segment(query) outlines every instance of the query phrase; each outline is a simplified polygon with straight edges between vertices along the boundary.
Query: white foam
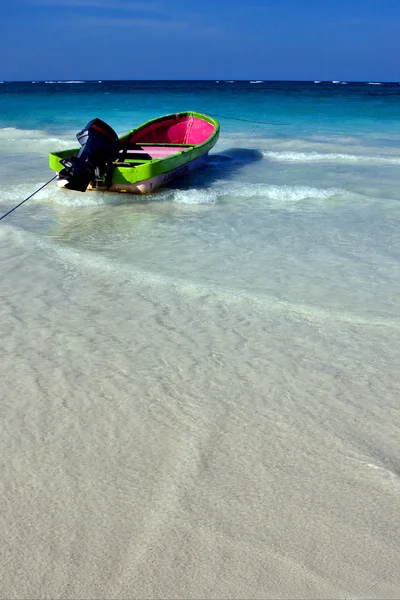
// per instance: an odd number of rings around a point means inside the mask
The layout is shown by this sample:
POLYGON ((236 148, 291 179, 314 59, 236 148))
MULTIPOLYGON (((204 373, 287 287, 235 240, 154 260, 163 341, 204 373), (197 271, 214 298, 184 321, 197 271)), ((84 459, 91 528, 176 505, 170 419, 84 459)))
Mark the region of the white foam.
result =
POLYGON ((395 164, 400 164, 400 158, 396 157, 386 157, 378 155, 375 156, 359 155, 343 153, 319 153, 314 151, 310 152, 293 152, 287 151, 281 152, 263 151, 263 156, 273 160, 289 162, 361 162, 372 163, 395 164))
POLYGON ((0 129, 0 152, 12 153, 43 152, 50 152, 62 148, 72 148, 77 146, 76 141, 51 135, 44 131, 38 130, 19 129, 12 127, 9 127, 0 129))
MULTIPOLYGON (((127 203, 127 195, 124 194, 95 191, 86 191, 85 193, 68 190, 57 187, 55 191, 54 188, 50 197, 52 202, 59 205, 70 207, 81 207, 100 206, 116 204, 127 203)), ((133 196, 132 201, 135 201, 135 196, 133 196)))
POLYGON ((181 204, 196 205, 205 204, 212 205, 223 199, 257 199, 272 202, 282 208, 290 208, 295 204, 306 200, 316 202, 323 201, 335 197, 342 196, 347 193, 343 190, 332 188, 320 188, 309 186, 272 185, 252 183, 235 183, 221 180, 211 188, 204 190, 195 189, 187 190, 179 190, 173 192, 173 201, 181 204))
POLYGON ((225 193, 227 195, 232 195, 247 198, 261 198, 275 201, 281 204, 291 204, 306 200, 323 200, 342 195, 346 192, 333 188, 318 188, 310 186, 302 186, 253 184, 239 185, 229 187, 225 193))
MULTIPOLYGON (((2 189, 0 192, 0 204, 4 203, 13 204, 20 202, 25 198, 33 193, 37 189, 44 185, 45 181, 31 183, 30 185, 25 183, 16 185, 7 190, 2 189)), ((29 201, 32 202, 53 199, 55 189, 50 183, 48 186, 36 193, 34 197, 29 201)))
POLYGON ((70 81, 63 80, 59 80, 55 81, 51 80, 45 81, 46 84, 79 84, 86 83, 85 81, 77 80, 68 80, 70 81))
POLYGON ((218 197, 218 192, 214 189, 201 190, 199 189, 192 189, 188 190, 179 190, 175 192, 174 197, 174 202, 181 204, 195 205, 208 204, 216 204, 218 197))
MULTIPOLYGON (((220 181, 212 187, 205 189, 169 190, 162 191, 164 201, 172 201, 177 204, 194 206, 209 205, 215 205, 220 199, 251 199, 270 202, 284 209, 291 208, 294 204, 304 201, 311 201, 313 204, 333 198, 345 195, 346 191, 334 188, 320 188, 309 186, 271 185, 251 183, 233 183, 229 181, 220 181)), ((124 195, 117 193, 89 191, 82 193, 64 189, 59 187, 53 182, 34 196, 31 202, 48 202, 67 207, 117 205, 137 201, 138 197, 133 194, 124 195)), ((41 186, 45 182, 37 182, 31 185, 23 184, 15 186, 9 190, 2 190, 0 196, 0 203, 16 204, 41 186)), ((149 201, 153 200, 149 196, 149 201)))
MULTIPOLYGON (((311 186, 292 185, 272 185, 252 183, 233 183, 229 181, 219 181, 213 187, 205 189, 169 190, 163 191, 165 201, 172 201, 177 204, 194 206, 199 205, 215 205, 220 199, 251 199, 271 202, 282 208, 289 208, 298 202, 311 201, 313 204, 336 197, 344 196, 347 191, 335 188, 319 188, 311 186)), ((60 188, 54 183, 51 184, 36 194, 32 201, 41 202, 49 202, 67 207, 117 205, 123 203, 136 202, 139 198, 134 194, 124 195, 117 193, 89 191, 82 193, 60 188)), ((31 185, 23 184, 15 186, 9 190, 2 190, 0 197, 0 203, 16 203, 41 186, 45 182, 37 182, 31 185)), ((149 201, 153 200, 149 196, 149 201)))
POLYGON ((197 189, 164 191, 164 200, 172 199, 175 203, 191 205, 213 205, 223 200, 228 201, 237 199, 259 200, 263 202, 271 203, 281 209, 290 209, 296 204, 305 201, 310 202, 314 205, 329 199, 347 196, 349 191, 336 188, 321 188, 304 185, 271 185, 260 183, 249 183, 233 182, 229 180, 220 180, 211 187, 206 189, 197 189))
POLYGON ((296 202, 307 199, 322 200, 331 198, 342 194, 343 192, 334 188, 324 189, 307 186, 265 186, 266 197, 274 200, 296 202))
MULTIPOLYGON (((47 203, 70 207, 79 207, 100 206, 127 203, 131 200, 135 201, 136 196, 121 194, 117 193, 88 191, 83 193, 57 187, 57 182, 53 181, 43 189, 36 193, 29 203, 47 203)), ((13 186, 9 189, 2 189, 0 192, 0 204, 7 204, 11 205, 16 204, 31 194, 45 183, 45 181, 28 184, 25 183, 13 186)))

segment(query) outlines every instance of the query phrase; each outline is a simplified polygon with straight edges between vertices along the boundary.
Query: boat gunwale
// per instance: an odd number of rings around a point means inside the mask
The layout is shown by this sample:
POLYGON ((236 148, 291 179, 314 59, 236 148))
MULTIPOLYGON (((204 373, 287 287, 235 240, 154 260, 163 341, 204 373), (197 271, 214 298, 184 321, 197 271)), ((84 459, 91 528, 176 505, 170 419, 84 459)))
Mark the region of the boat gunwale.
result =
MULTIPOLYGON (((158 175, 162 175, 186 165, 207 153, 217 142, 220 130, 220 125, 213 117, 192 111, 173 113, 149 120, 119 137, 121 145, 133 134, 142 130, 151 124, 178 117, 193 116, 214 125, 214 129, 207 139, 199 144, 184 144, 141 142, 135 143, 139 146, 143 145, 163 147, 173 146, 182 148, 180 152, 164 157, 160 157, 136 162, 130 166, 128 160, 126 166, 114 165, 111 185, 128 185, 144 181, 158 175)), ((49 154, 49 165, 51 169, 57 172, 62 169, 61 159, 78 153, 81 148, 74 148, 54 152, 49 154)))

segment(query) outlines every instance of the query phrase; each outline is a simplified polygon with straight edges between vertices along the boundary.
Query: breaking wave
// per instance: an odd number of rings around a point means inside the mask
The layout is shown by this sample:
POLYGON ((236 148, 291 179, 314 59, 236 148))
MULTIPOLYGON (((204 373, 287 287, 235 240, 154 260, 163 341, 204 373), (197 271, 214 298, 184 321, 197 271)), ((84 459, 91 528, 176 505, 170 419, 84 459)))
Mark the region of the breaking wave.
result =
POLYGON ((318 202, 345 195, 347 191, 334 188, 319 188, 310 186, 294 185, 274 185, 251 183, 236 183, 220 181, 210 188, 204 189, 172 190, 163 199, 168 200, 172 192, 172 199, 175 203, 191 205, 214 205, 220 201, 227 202, 230 200, 247 199, 251 199, 271 202, 282 208, 285 206, 291 206, 299 202, 308 201, 318 202))
POLYGON ((46 132, 41 130, 36 130, 20 129, 12 127, 8 127, 0 129, 0 152, 7 153, 25 153, 30 152, 35 153, 50 152, 58 148, 72 148, 77 146, 76 141, 69 139, 61 138, 50 135, 46 132))
POLYGON ((215 189, 212 188, 204 190, 198 189, 183 190, 179 190, 174 193, 173 201, 180 204, 196 205, 207 204, 211 205, 216 203, 218 199, 218 193, 215 189))
POLYGON ((272 160, 290 162, 337 162, 368 163, 391 164, 400 164, 400 157, 386 157, 378 155, 375 156, 359 155, 343 153, 319 153, 314 151, 310 152, 295 152, 285 151, 281 152, 269 151, 263 151, 263 156, 272 160))
POLYGON ((58 81, 48 80, 50 81, 46 81, 43 83, 50 84, 81 84, 86 83, 86 81, 78 80, 71 80, 67 81, 63 80, 56 80, 58 81))

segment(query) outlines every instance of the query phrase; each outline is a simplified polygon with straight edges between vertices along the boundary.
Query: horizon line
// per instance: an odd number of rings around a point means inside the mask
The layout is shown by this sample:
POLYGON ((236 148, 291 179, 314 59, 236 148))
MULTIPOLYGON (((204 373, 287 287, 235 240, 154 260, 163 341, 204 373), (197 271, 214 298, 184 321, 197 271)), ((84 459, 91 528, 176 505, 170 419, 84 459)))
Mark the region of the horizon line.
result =
POLYGON ((234 79, 222 78, 218 79, 214 78, 208 79, 184 79, 172 78, 164 79, 160 78, 146 79, 109 79, 105 78, 101 79, 97 78, 71 79, 72 78, 61 79, 48 78, 44 79, 9 79, 1 80, 1 83, 57 83, 61 82, 76 83, 89 83, 94 82, 98 83, 109 82, 194 82, 226 82, 230 83, 241 82, 272 83, 278 82, 299 83, 331 83, 338 84, 365 83, 369 84, 374 83, 378 83, 382 84, 387 83, 396 83, 400 84, 400 82, 395 80, 376 80, 372 81, 364 79, 360 80, 356 79, 341 80, 321 79, 322 80, 314 79, 272 79, 238 78, 234 79))

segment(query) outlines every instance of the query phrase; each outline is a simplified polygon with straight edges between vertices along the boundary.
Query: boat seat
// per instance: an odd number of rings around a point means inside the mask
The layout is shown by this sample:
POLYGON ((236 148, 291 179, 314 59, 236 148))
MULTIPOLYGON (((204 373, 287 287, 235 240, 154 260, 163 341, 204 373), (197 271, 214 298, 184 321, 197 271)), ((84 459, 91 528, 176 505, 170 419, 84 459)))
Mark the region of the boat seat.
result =
POLYGON ((124 148, 119 151, 118 162, 124 162, 127 158, 135 160, 136 159, 144 161, 148 160, 152 160, 152 156, 144 150, 139 145, 135 145, 127 148, 124 148))
POLYGON ((157 144, 151 145, 146 143, 145 145, 137 144, 123 148, 120 152, 119 160, 123 162, 128 159, 149 160, 166 158, 177 154, 191 147, 190 145, 181 145, 175 144, 167 145, 157 144))

